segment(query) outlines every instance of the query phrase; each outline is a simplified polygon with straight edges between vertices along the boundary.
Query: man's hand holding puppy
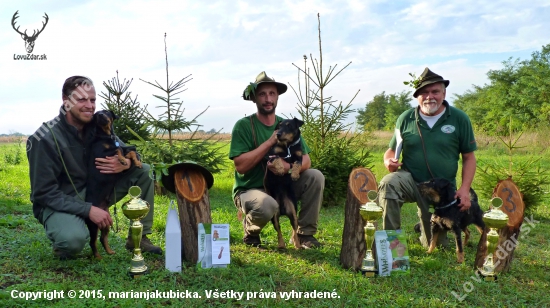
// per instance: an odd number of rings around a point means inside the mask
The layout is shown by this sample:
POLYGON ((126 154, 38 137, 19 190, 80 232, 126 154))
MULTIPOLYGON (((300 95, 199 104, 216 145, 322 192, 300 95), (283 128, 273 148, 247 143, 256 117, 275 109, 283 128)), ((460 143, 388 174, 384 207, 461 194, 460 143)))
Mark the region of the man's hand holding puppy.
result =
POLYGON ((90 209, 89 215, 89 219, 93 222, 101 229, 111 226, 112 226, 112 219, 109 212, 101 209, 99 207, 93 206, 90 209))
POLYGON ((119 173, 123 171, 127 170, 131 167, 131 163, 130 159, 126 158, 125 157, 126 163, 126 165, 121 164, 119 160, 118 155, 113 155, 115 156, 109 156, 105 158, 96 158, 96 165, 97 169, 99 169, 101 173, 107 173, 112 174, 119 173))

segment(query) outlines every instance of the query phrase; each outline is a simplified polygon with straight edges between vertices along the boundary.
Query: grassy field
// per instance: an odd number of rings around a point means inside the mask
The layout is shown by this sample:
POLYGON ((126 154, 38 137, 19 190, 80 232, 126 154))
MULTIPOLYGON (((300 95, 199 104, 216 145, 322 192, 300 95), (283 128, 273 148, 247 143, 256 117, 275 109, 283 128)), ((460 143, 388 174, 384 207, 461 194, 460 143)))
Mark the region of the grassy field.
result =
MULTIPOLYGON (((270 224, 262 232, 262 239, 267 243, 268 251, 262 251, 242 245, 243 232, 231 199, 233 171, 229 161, 226 170, 215 176, 215 183, 210 192, 213 222, 231 224, 231 265, 225 269, 198 270, 191 264, 185 264, 182 273, 171 273, 164 269, 164 256, 145 254, 146 263, 152 269, 150 274, 138 280, 131 280, 126 274, 131 255, 124 247, 129 221, 122 215, 119 202, 117 215, 120 229, 118 233, 111 232, 110 241, 116 254, 109 257, 99 248, 104 257, 102 261, 93 260, 88 246, 75 260, 61 261, 53 256, 51 246, 42 227, 33 216, 29 196, 28 167, 24 150, 20 164, 14 162, 17 144, 0 144, 0 237, 2 245, 0 252, 0 307, 49 306, 92 307, 142 307, 165 306, 190 307, 205 306, 360 307, 494 307, 537 307, 550 306, 550 300, 547 293, 550 282, 549 241, 547 236, 550 232, 550 210, 547 202, 536 207, 530 214, 535 221, 528 232, 523 232, 516 250, 511 272, 501 275, 497 283, 482 283, 474 274, 473 265, 479 233, 472 228, 473 239, 465 251, 466 260, 465 264, 457 264, 454 249, 443 250, 439 249, 429 256, 418 242, 412 228, 417 220, 415 204, 406 204, 403 208, 403 227, 408 235, 409 253, 411 257, 411 275, 367 279, 356 273, 342 268, 339 261, 344 219, 344 207, 322 208, 317 237, 324 245, 320 250, 297 250, 291 247, 282 253, 277 250, 276 234, 270 224), (200 298, 145 299, 109 298, 109 292, 158 291, 163 292, 175 292, 200 298), (63 291, 64 298, 48 299, 54 291, 63 291), (43 297, 35 299, 13 298, 27 295, 43 297), (70 290, 76 291, 76 298, 67 298, 70 290), (226 297, 236 296, 242 291, 242 299, 226 297)), ((155 200, 155 215, 153 241, 164 248, 164 230, 169 198, 157 196, 155 200)), ((373 172, 379 180, 385 173, 381 159, 387 140, 373 140, 373 172)), ((488 139, 477 153, 479 159, 506 159, 505 152, 488 139)), ((543 165, 550 168, 550 159, 544 146, 538 144, 534 151, 525 151, 524 155, 534 154, 543 156, 543 165)), ((289 238, 289 223, 283 217, 282 224, 285 237, 289 238)), ((482 209, 488 210, 488 196, 480 196, 482 209)))

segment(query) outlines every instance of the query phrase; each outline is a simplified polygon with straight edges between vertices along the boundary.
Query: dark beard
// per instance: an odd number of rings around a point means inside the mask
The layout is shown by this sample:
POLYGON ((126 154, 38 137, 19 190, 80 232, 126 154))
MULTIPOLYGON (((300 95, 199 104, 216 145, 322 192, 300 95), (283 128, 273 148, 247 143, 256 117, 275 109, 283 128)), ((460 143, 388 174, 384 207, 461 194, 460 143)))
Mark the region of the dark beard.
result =
POLYGON ((275 112, 275 108, 271 109, 273 110, 268 111, 262 108, 258 108, 260 109, 258 110, 260 114, 267 115, 274 114, 275 112))

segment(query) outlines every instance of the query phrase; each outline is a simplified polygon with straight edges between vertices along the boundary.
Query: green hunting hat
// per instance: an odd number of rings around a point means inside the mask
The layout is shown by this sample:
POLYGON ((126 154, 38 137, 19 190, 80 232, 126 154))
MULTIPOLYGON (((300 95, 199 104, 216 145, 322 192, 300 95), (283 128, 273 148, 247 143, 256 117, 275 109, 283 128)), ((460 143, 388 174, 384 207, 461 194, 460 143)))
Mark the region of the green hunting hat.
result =
POLYGON ((175 183, 175 175, 176 171, 181 169, 194 170, 201 172, 205 179, 208 190, 213 186, 214 180, 213 175, 207 169, 193 161, 185 161, 183 162, 174 164, 168 168, 168 176, 164 175, 162 176, 161 181, 164 187, 169 191, 176 194, 175 183))
POLYGON ((246 100, 251 100, 251 96, 254 92, 257 86, 262 83, 271 83, 275 84, 276 87, 279 95, 284 93, 287 91, 287 87, 285 84, 277 82, 272 78, 268 77, 265 72, 266 71, 262 71, 256 78, 255 82, 248 85, 243 92, 243 99, 246 100))
POLYGON ((421 75, 420 75, 419 79, 420 83, 419 84, 415 89, 416 89, 413 95, 416 98, 420 89, 428 85, 441 82, 444 83, 445 87, 448 87, 449 83, 450 83, 449 80, 444 80, 442 76, 436 74, 426 67, 421 75))

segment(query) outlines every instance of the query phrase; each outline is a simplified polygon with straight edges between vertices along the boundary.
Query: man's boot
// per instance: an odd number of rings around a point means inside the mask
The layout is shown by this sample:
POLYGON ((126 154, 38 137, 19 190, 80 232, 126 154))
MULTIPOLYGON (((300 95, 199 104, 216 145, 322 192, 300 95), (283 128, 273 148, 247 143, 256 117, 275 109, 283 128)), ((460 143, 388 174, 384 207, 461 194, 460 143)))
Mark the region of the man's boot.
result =
MULTIPOLYGON (((163 252, 161 248, 152 244, 152 243, 147 237, 147 235, 143 235, 141 240, 140 243, 140 248, 142 252, 147 252, 161 255, 163 252)), ((132 239, 131 236, 128 236, 125 247, 129 250, 133 250, 134 248, 134 244, 132 239)))

